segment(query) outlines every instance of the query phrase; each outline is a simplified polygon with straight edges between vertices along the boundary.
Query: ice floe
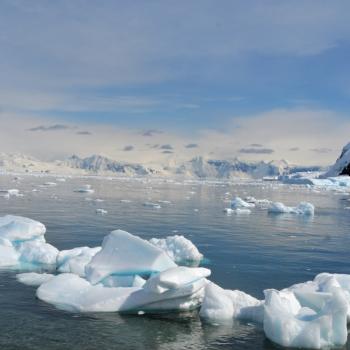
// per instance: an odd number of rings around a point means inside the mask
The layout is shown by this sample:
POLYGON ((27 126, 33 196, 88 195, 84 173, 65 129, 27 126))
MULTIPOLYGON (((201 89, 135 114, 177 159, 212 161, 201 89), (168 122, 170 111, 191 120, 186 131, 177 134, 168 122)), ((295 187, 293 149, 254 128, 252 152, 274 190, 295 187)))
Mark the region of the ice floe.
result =
POLYGON ((99 208, 95 210, 96 212, 96 214, 103 215, 109 214, 108 213, 108 211, 104 209, 100 208, 99 208))
POLYGON ((282 214, 296 214, 310 216, 314 215, 315 209, 314 205, 310 203, 306 202, 301 202, 295 207, 289 207, 280 202, 274 202, 269 205, 268 210, 269 213, 282 214))
POLYGON ((81 193, 94 193, 94 189, 92 189, 92 186, 88 184, 86 184, 81 187, 76 189, 75 191, 74 189, 74 192, 81 193))
POLYGON ((189 261, 192 262, 199 262, 204 256, 199 252, 197 248, 191 241, 180 235, 176 235, 172 236, 169 236, 165 238, 153 238, 148 241, 155 246, 166 252, 167 255, 174 261, 178 263, 189 261))
POLYGON ((144 208, 145 207, 157 209, 161 209, 161 205, 158 203, 148 202, 144 202, 146 203, 143 203, 144 208))

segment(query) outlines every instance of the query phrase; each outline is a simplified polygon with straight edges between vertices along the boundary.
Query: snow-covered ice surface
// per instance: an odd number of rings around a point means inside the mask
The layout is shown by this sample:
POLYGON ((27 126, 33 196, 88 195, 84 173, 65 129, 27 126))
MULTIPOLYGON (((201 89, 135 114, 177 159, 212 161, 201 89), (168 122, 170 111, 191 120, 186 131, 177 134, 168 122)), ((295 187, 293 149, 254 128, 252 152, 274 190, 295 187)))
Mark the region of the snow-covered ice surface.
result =
MULTIPOLYGON (((77 349, 93 348, 108 349, 115 347, 129 349, 159 348, 234 349, 278 349, 274 343, 291 346, 297 345, 314 347, 341 344, 346 336, 346 321, 349 317, 349 301, 350 241, 349 194, 345 185, 331 190, 312 185, 284 185, 274 182, 255 182, 235 181, 231 183, 134 179, 117 180, 92 178, 66 178, 65 182, 57 181, 57 176, 22 176, 14 185, 12 177, 0 177, 0 189, 16 188, 25 196, 8 200, 0 198, 0 217, 9 213, 31 218, 44 223, 47 228, 45 235, 30 225, 30 234, 23 236, 23 225, 19 242, 12 239, 19 233, 12 229, 10 238, 0 238, 0 259, 13 259, 16 265, 21 253, 25 259, 37 261, 35 265, 14 267, 16 272, 4 265, 0 271, 0 304, 2 315, 0 322, 0 347, 39 348, 44 344, 47 349, 67 348, 73 345, 77 349), (182 266, 173 266, 149 279, 149 271, 136 271, 135 262, 130 275, 118 275, 114 265, 109 263, 102 269, 97 269, 97 276, 107 275, 100 283, 92 284, 87 280, 85 269, 99 252, 103 238, 116 227, 134 233, 147 242, 155 237, 162 240, 163 250, 173 264, 176 255, 192 254, 194 246, 203 257, 200 270, 182 266), (277 202, 296 207, 301 202, 314 203, 315 215, 267 215, 267 206, 277 202), (222 211, 236 196, 256 207, 232 209, 250 210, 252 215, 228 215, 222 211), (89 194, 89 202, 84 199, 88 196, 73 192, 88 182, 95 191, 89 194), (171 309, 191 310, 198 307, 203 300, 202 311, 189 311, 180 314, 163 312, 171 309), (95 199, 101 199, 109 215, 94 215, 101 204, 95 199), (161 210, 152 210, 142 205, 147 202, 163 204, 161 210), (140 316, 98 312, 115 310, 135 313, 140 316), (174 235, 188 239, 194 245, 177 243, 174 235), (59 269, 53 272, 46 262, 55 260, 59 269), (278 326, 287 323, 291 325, 291 333, 278 326), (40 187, 47 182, 56 182, 57 186, 40 187), (264 289, 269 302, 264 305, 264 289), (173 237, 168 244, 163 242, 167 237, 173 237), (280 294, 294 297, 281 299, 280 294), (337 275, 319 274, 326 271, 337 275), (35 298, 36 289, 41 300, 35 298)), ((109 262, 107 253, 104 263, 109 262)))

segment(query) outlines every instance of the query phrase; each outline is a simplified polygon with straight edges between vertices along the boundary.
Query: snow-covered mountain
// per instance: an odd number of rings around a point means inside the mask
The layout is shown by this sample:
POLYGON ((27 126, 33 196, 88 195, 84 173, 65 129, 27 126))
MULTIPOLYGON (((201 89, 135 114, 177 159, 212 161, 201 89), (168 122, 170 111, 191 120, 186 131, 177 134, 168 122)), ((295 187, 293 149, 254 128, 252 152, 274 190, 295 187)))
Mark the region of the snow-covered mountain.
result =
POLYGON ((94 173, 104 173, 108 172, 116 174, 120 174, 128 176, 142 176, 156 174, 157 172, 152 168, 146 167, 142 165, 138 164, 124 163, 112 160, 106 157, 98 155, 93 155, 89 157, 85 158, 81 158, 75 155, 73 155, 64 162, 65 165, 71 168, 85 170, 94 173))
POLYGON ((350 143, 347 144, 347 145, 343 147, 340 157, 336 160, 335 164, 329 169, 329 171, 324 174, 325 177, 329 177, 341 175, 346 175, 350 176, 350 143))
POLYGON ((317 167, 307 168, 300 168, 291 166, 285 160, 266 162, 262 161, 258 162, 246 162, 238 159, 228 160, 220 160, 208 159, 200 156, 187 161, 182 162, 170 161, 166 164, 146 165, 121 162, 99 155, 94 155, 84 158, 74 155, 64 160, 58 160, 51 162, 43 162, 34 158, 23 155, 4 154, 0 154, 0 171, 5 172, 47 173, 60 174, 87 175, 124 176, 148 176, 171 177, 177 177, 199 179, 217 179, 250 178, 259 179, 265 177, 275 177, 297 171, 301 169, 304 171, 309 169, 311 170, 320 169, 317 167))

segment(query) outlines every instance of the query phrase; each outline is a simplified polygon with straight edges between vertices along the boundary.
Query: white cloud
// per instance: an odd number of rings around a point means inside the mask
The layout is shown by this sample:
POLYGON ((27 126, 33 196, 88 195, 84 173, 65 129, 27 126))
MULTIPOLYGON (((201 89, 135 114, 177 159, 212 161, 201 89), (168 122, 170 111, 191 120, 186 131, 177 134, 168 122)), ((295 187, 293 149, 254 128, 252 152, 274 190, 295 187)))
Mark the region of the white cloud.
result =
MULTIPOLYGON (((29 117, 14 114, 0 113, 0 147, 3 152, 20 152, 46 159, 61 158, 76 153, 82 156, 87 156, 93 154, 101 154, 118 160, 147 163, 157 163, 165 161, 171 158, 179 161, 189 159, 197 155, 202 155, 218 159, 231 159, 237 156, 246 160, 271 160, 286 159, 296 164, 313 165, 327 165, 333 163, 338 156, 341 149, 349 140, 350 121, 343 116, 326 110, 294 109, 281 109, 264 112, 256 115, 235 117, 228 125, 220 125, 225 131, 205 130, 199 128, 196 133, 184 135, 170 130, 153 130, 152 137, 145 137, 140 130, 111 125, 82 123, 69 123, 47 118, 29 117), (263 145, 263 149, 269 149, 275 152, 261 152, 240 153, 240 149, 249 149, 253 143, 263 145), (28 130, 40 126, 61 125, 65 125, 65 129, 53 129, 48 132, 43 131, 33 132, 28 130), (133 152, 124 152, 125 145, 131 145, 135 148, 133 152), (90 131, 89 137, 77 135, 77 131, 90 131), (161 153, 165 149, 171 149, 175 150, 172 155, 161 153), (195 143, 198 147, 183 147, 195 143), (327 152, 315 152, 315 150, 327 150, 327 152), (153 148, 149 145, 159 145, 153 148)), ((221 124, 219 117, 217 125, 221 124)))

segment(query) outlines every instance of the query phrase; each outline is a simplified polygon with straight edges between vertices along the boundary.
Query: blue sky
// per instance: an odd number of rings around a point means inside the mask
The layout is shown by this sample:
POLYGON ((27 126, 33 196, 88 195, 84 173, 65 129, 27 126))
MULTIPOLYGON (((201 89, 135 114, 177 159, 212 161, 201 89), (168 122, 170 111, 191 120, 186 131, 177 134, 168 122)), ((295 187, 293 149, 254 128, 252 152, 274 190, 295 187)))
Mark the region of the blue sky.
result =
MULTIPOLYGON (((263 1, 227 0, 155 1, 69 0, 49 1, 2 0, 0 4, 0 109, 0 121, 8 120, 10 115, 17 121, 31 120, 34 128, 37 122, 90 125, 90 129, 100 125, 139 130, 154 128, 193 139, 206 130, 228 133, 235 120, 250 119, 279 110, 288 112, 280 118, 290 118, 289 111, 318 111, 321 122, 328 117, 327 131, 333 134, 334 142, 330 145, 321 145, 337 152, 340 144, 349 140, 340 139, 336 128, 330 130, 332 123, 346 125, 349 119, 350 97, 350 38, 350 1, 269 0, 263 1)), ((309 122, 306 112, 305 123, 309 122)))

